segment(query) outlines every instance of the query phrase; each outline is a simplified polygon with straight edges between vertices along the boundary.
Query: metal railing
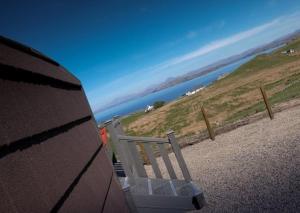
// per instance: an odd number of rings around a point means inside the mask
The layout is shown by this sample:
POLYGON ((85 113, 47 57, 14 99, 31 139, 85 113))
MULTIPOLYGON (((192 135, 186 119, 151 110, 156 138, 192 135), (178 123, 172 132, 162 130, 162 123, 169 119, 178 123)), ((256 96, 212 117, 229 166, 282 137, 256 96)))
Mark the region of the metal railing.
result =
POLYGON ((157 146, 157 149, 164 163, 169 175, 170 179, 178 179, 168 154, 168 150, 165 145, 170 145, 174 153, 179 166, 182 172, 183 176, 186 181, 190 181, 192 180, 186 164, 183 157, 179 146, 176 141, 174 131, 169 131, 167 134, 167 139, 162 138, 144 137, 129 136, 125 135, 120 122, 118 118, 112 120, 105 123, 105 125, 108 130, 112 143, 116 150, 118 158, 121 161, 126 175, 129 179, 129 183, 134 184, 135 177, 148 177, 143 161, 141 157, 141 151, 137 148, 142 146, 152 167, 154 173, 156 178, 162 179, 163 177, 157 161, 154 146, 157 146))

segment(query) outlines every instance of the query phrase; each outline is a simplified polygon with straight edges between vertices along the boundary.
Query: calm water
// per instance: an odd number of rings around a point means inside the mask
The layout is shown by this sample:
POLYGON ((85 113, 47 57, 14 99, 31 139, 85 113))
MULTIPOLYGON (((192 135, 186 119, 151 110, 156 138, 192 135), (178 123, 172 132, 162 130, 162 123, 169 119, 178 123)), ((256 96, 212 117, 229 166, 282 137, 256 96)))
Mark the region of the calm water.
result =
MULTIPOLYGON (((218 77, 224 74, 229 73, 233 71, 241 65, 255 57, 254 55, 218 69, 207 74, 191 80, 178 84, 174 86, 146 96, 142 97, 136 99, 119 105, 98 113, 95 116, 97 121, 100 122, 108 120, 112 118, 113 116, 118 115, 123 116, 131 113, 137 111, 144 110, 147 105, 152 105, 156 101, 164 101, 168 102, 177 99, 187 92, 187 91, 191 91, 202 86, 206 86, 210 84, 214 81, 218 79, 218 77)), ((264 53, 268 53, 278 48, 273 48, 264 52, 264 53)))

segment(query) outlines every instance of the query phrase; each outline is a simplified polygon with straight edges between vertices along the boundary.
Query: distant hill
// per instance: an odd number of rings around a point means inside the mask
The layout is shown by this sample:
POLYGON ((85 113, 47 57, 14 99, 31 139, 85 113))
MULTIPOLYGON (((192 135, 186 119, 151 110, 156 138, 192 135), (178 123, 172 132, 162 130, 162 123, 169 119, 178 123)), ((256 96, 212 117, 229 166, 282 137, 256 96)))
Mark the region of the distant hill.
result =
MULTIPOLYGON (((167 104, 161 108, 150 113, 138 112, 121 119, 127 134, 138 136, 164 137, 169 128, 173 130, 178 138, 187 136, 195 137, 192 135, 200 135, 207 132, 204 122, 200 107, 204 106, 208 114, 209 120, 214 129, 245 118, 266 110, 259 88, 263 85, 267 95, 270 104, 274 109, 283 103, 285 107, 292 104, 300 101, 300 38, 289 42, 284 46, 273 51, 267 54, 259 54, 236 69, 225 77, 215 82, 192 96, 187 96, 167 104), (294 53, 284 53, 284 50, 294 49, 294 53)), ((263 114, 268 115, 265 111, 263 114)))
POLYGON ((247 50, 247 51, 232 56, 214 63, 204 67, 189 72, 183 75, 176 77, 171 77, 162 83, 150 86, 142 92, 131 94, 127 96, 115 99, 110 103, 104 107, 95 111, 97 113, 111 107, 127 102, 136 98, 145 96, 176 85, 199 77, 207 74, 217 69, 233 63, 245 58, 265 51, 279 46, 287 43, 295 39, 300 36, 300 28, 299 30, 275 40, 271 42, 261 46, 247 50))
POLYGON ((191 71, 185 74, 178 77, 175 77, 169 78, 164 82, 160 84, 151 87, 147 89, 147 93, 156 92, 166 88, 171 87, 180 83, 191 80, 198 77, 205 75, 217 69, 233 63, 245 58, 251 56, 255 54, 260 53, 273 48, 277 47, 290 41, 300 36, 300 30, 297 30, 297 31, 266 44, 259 47, 250 49, 244 52, 227 58, 199 69, 191 71))

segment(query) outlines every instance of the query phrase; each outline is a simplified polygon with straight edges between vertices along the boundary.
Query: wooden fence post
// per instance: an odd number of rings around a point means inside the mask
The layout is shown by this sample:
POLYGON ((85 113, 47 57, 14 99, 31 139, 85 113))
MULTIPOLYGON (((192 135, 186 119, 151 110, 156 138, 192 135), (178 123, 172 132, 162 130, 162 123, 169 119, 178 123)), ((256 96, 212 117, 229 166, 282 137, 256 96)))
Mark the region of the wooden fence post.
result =
POLYGON ((205 123, 206 123, 207 129, 211 140, 215 140, 215 135, 213 129, 212 129, 209 121, 205 110, 203 106, 202 104, 201 109, 205 123))
POLYGON ((264 102, 270 118, 272 120, 274 117, 272 110, 270 105, 265 91, 263 87, 264 86, 260 86, 260 90, 263 97, 264 102))

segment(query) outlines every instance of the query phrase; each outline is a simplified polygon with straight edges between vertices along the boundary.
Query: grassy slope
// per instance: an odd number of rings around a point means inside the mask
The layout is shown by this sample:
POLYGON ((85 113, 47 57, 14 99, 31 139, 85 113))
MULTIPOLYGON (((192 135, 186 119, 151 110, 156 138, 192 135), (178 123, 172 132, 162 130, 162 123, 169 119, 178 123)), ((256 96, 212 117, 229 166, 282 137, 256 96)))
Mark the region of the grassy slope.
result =
POLYGON ((213 126, 220 125, 227 122, 231 122, 251 114, 264 110, 264 106, 258 88, 260 85, 264 85, 267 92, 270 97, 270 102, 273 104, 285 101, 294 98, 300 97, 300 39, 299 39, 270 54, 265 54, 257 56, 253 59, 240 67, 232 73, 224 78, 216 82, 204 90, 194 95, 169 104, 156 111, 149 113, 138 112, 123 119, 122 122, 128 133, 134 135, 163 136, 168 129, 173 129, 177 134, 181 136, 194 134, 205 129, 202 116, 200 110, 202 103, 205 107, 213 126), (298 53, 293 56, 289 56, 281 54, 281 50, 286 50, 291 48, 295 49, 298 53))
POLYGON ((146 113, 142 112, 144 111, 139 111, 141 112, 136 112, 128 116, 123 118, 122 120, 122 124, 126 126, 127 126, 131 123, 137 120, 146 113))

